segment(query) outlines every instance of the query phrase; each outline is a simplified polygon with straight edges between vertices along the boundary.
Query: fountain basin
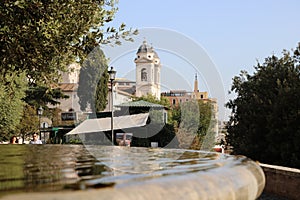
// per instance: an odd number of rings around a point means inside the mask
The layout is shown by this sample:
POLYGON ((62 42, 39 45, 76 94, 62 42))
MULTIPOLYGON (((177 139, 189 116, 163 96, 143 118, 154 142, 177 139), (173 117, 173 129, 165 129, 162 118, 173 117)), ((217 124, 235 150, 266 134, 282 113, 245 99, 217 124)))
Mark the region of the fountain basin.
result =
MULTIPOLYGON (((149 199, 210 199, 257 199, 261 194, 265 185, 265 177, 263 171, 257 163, 243 156, 232 156, 219 153, 177 149, 143 148, 102 146, 94 145, 89 146, 65 145, 20 145, 16 147, 12 145, 0 145, 0 149, 4 147, 10 148, 10 152, 20 152, 16 154, 9 153, 13 157, 17 157, 23 167, 19 168, 6 177, 0 173, 0 194, 3 199, 73 199, 149 199), (8 178, 18 173, 18 178, 8 178), (18 180, 18 184, 13 184, 14 180, 18 180), (19 151, 12 150, 19 147, 19 151), (16 194, 11 193, 15 190, 16 194)), ((4 162, 0 163, 1 169, 10 163, 4 162)))

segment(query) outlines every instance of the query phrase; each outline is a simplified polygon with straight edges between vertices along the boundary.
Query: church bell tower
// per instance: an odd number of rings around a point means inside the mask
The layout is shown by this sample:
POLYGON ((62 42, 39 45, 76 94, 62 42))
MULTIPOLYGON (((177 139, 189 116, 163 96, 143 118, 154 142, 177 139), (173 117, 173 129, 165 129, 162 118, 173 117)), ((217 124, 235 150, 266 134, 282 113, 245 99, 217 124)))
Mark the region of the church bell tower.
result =
POLYGON ((146 41, 143 41, 143 43, 139 48, 136 54, 137 57, 136 57, 134 61, 136 64, 136 95, 137 97, 146 96, 147 94, 151 94, 157 98, 159 101, 161 92, 160 83, 160 75, 161 67, 160 60, 157 54, 152 47, 149 46, 146 41))

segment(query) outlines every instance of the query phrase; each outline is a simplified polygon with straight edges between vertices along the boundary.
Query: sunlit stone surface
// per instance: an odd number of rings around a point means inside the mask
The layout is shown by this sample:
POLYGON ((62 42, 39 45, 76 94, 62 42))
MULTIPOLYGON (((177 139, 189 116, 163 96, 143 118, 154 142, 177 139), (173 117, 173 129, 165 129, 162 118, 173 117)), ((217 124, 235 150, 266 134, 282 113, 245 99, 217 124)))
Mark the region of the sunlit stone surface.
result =
POLYGON ((0 168, 5 170, 0 172, 0 193, 3 199, 91 199, 166 199, 243 199, 256 199, 262 193, 265 183, 265 176, 258 164, 242 156, 236 157, 218 153, 187 150, 152 148, 144 148, 100 146, 54 145, 0 145, 0 168))

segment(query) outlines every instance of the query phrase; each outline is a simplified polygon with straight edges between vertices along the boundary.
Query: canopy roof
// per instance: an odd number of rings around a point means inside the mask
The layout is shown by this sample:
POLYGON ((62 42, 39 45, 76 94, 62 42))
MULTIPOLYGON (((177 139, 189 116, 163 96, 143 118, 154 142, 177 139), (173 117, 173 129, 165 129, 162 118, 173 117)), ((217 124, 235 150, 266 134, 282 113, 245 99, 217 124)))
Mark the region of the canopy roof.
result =
MULTIPOLYGON (((71 131, 66 134, 67 135, 77 134, 90 133, 96 132, 107 131, 111 130, 111 119, 109 116, 108 118, 88 119, 84 121, 79 125, 71 131)), ((148 113, 144 113, 142 114, 128 115, 124 116, 116 117, 113 118, 113 122, 114 130, 130 128, 135 127, 140 127, 146 125, 147 120, 149 115, 148 113)))
POLYGON ((136 101, 126 102, 119 105, 116 105, 116 107, 144 107, 159 108, 164 108, 164 106, 163 105, 151 103, 143 100, 139 100, 141 101, 136 101))

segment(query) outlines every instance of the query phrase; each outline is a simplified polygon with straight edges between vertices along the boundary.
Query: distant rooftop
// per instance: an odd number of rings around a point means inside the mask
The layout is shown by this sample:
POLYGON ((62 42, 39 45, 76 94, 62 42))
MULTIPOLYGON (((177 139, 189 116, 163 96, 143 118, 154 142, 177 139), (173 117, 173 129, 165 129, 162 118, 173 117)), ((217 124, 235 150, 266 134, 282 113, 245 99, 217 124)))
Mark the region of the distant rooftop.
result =
POLYGON ((136 82, 125 78, 116 78, 115 81, 118 82, 127 82, 134 83, 136 82))
POLYGON ((141 101, 126 102, 119 105, 116 105, 116 107, 150 107, 161 108, 165 107, 163 105, 151 103, 143 100, 139 100, 141 101))
POLYGON ((57 86, 64 92, 67 92, 70 91, 68 92, 72 91, 76 91, 78 88, 78 84, 76 83, 61 83, 57 86))

